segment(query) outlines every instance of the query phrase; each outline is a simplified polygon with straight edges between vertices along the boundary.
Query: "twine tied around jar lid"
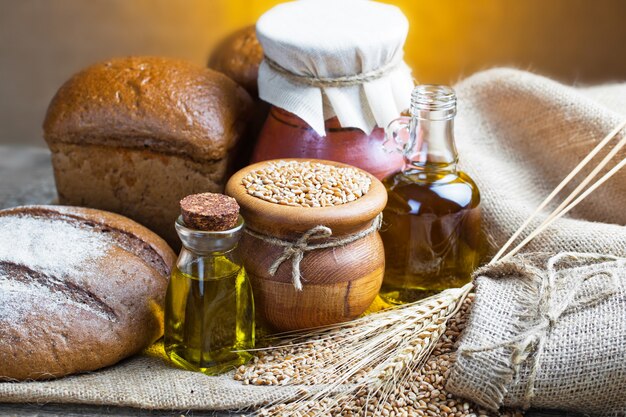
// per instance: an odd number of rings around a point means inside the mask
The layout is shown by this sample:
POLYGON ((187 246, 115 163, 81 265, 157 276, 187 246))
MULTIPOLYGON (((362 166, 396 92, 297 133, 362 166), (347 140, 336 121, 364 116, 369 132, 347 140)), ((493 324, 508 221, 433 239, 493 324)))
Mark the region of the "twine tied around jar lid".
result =
POLYGON ((283 240, 275 237, 256 232, 246 227, 245 232, 253 237, 275 246, 279 246, 284 248, 282 253, 271 265, 268 270, 269 276, 274 276, 281 265, 286 261, 291 259, 292 263, 292 281, 296 290, 301 292, 303 289, 300 265, 305 253, 314 250, 341 247, 356 241, 370 234, 378 231, 382 225, 383 214, 379 213, 368 228, 356 233, 340 239, 331 240, 321 243, 310 243, 311 240, 329 239, 332 235, 332 231, 329 227, 322 225, 316 226, 308 230, 300 237, 294 241, 283 240))
POLYGON ((391 61, 374 70, 351 75, 334 77, 329 77, 309 76, 297 74, 283 67, 266 55, 264 55, 265 62, 273 69, 295 83, 321 88, 330 87, 330 88, 347 87, 358 85, 377 80, 399 67, 403 62, 402 56, 398 56, 391 61))

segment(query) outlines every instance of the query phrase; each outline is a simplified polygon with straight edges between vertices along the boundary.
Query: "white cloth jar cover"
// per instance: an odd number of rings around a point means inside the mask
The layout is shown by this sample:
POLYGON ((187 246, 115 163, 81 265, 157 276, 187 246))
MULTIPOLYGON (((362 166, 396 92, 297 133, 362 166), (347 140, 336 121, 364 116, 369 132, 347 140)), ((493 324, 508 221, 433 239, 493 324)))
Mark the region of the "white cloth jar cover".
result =
POLYGON ((410 69, 403 60, 403 47, 408 31, 408 20, 397 7, 366 0, 301 0, 278 5, 261 16, 256 25, 257 35, 265 53, 265 58, 259 69, 259 95, 262 100, 293 113, 302 119, 320 135, 325 136, 324 121, 336 115, 342 127, 357 127, 369 134, 377 126, 385 127, 408 108, 413 82, 410 69))

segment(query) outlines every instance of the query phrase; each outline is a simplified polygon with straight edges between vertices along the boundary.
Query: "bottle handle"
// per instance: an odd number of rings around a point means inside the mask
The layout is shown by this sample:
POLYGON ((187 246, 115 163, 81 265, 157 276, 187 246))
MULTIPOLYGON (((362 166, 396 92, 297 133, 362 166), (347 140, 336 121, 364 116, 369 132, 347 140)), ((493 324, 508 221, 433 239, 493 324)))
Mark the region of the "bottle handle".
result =
POLYGON ((385 138, 383 142, 383 149, 389 153, 397 152, 403 155, 407 152, 407 147, 409 140, 409 133, 411 118, 406 116, 402 116, 392 121, 391 121, 385 129, 385 138))

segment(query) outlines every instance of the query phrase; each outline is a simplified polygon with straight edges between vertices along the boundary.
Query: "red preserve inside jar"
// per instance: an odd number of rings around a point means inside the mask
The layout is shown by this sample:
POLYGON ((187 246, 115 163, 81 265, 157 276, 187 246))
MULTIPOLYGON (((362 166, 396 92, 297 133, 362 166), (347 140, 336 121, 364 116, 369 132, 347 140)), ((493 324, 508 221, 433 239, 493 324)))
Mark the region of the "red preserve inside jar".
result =
POLYGON ((403 158, 401 154, 385 150, 383 146, 384 136, 384 130, 377 126, 369 135, 357 128, 349 127, 341 127, 338 119, 334 117, 325 121, 326 136, 321 136, 303 120, 295 115, 283 109, 273 106, 261 131, 252 158, 252 162, 283 158, 311 158, 329 160, 346 163, 360 168, 369 172, 380 179, 403 168, 403 158))

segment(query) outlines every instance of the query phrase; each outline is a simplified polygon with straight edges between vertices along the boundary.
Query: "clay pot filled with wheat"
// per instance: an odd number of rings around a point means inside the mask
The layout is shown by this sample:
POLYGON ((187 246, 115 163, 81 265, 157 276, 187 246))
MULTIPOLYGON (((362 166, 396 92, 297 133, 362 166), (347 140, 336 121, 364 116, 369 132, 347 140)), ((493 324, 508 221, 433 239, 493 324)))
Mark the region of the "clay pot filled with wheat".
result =
POLYGON ((288 159, 261 162, 240 170, 228 182, 225 192, 237 200, 247 224, 240 246, 244 265, 251 279, 257 310, 265 321, 277 330, 292 330, 321 326, 354 319, 364 312, 378 294, 384 273, 384 249, 378 232, 387 198, 385 188, 373 175, 349 165, 328 161, 304 159, 288 159))

